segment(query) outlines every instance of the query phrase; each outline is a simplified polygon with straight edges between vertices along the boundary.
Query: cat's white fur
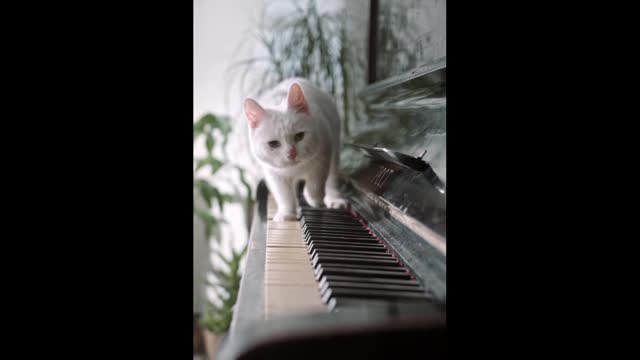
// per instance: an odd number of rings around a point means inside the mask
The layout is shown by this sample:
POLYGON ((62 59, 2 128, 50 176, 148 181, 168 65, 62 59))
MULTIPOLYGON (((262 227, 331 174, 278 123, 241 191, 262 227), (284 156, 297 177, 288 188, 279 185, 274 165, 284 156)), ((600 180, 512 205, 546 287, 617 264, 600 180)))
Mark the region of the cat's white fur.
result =
POLYGON ((278 221, 295 220, 298 206, 295 194, 295 186, 298 180, 305 180, 304 198, 313 207, 327 206, 333 208, 341 208, 346 206, 347 202, 340 194, 338 187, 338 167, 341 136, 341 121, 334 101, 330 96, 305 79, 293 78, 282 82, 268 92, 257 101, 247 97, 244 105, 249 127, 249 134, 251 151, 264 171, 265 180, 277 204, 278 209, 273 220, 278 221), (269 141, 278 141, 281 145, 275 149, 269 145, 269 141), (305 133, 302 140, 296 141, 295 136, 301 132, 305 133))

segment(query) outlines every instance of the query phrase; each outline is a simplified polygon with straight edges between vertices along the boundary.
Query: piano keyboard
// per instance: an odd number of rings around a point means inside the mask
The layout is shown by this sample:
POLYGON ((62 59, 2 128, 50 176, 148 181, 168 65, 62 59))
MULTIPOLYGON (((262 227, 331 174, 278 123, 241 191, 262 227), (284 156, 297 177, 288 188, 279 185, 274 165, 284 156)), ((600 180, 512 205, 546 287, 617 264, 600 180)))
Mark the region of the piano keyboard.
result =
POLYGON ((322 303, 319 292, 318 285, 314 277, 306 247, 302 239, 302 231, 298 221, 277 222, 271 221, 277 209, 274 199, 269 194, 267 210, 267 232, 266 239, 264 292, 265 296, 264 307, 265 318, 269 318, 279 314, 288 315, 295 313, 306 313, 318 311, 327 311, 327 307, 322 303))
POLYGON ((356 215, 346 210, 310 208, 302 205, 301 220, 279 223, 271 221, 277 207, 269 195, 265 273, 265 313, 267 317, 276 313, 283 313, 339 310, 341 307, 387 305, 391 303, 415 303, 430 302, 430 297, 408 269, 404 267, 383 241, 373 234, 356 215))
POLYGON ((345 306, 384 305, 391 303, 412 303, 430 301, 424 289, 388 248, 384 242, 376 236, 352 213, 344 210, 306 208, 302 209, 301 222, 304 240, 311 259, 315 277, 318 283, 323 302, 327 304, 331 311, 345 306))

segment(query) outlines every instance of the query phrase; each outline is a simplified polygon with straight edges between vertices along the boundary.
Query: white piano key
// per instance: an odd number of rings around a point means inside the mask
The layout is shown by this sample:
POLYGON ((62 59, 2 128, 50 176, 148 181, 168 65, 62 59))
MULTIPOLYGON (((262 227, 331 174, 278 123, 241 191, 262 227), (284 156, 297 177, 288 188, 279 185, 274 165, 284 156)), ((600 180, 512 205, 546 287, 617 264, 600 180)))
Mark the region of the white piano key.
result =
POLYGON ((327 312, 328 308, 321 300, 318 284, 314 275, 306 245, 303 240, 301 227, 298 221, 272 222, 273 215, 277 212, 277 207, 271 195, 269 195, 267 211, 268 218, 267 225, 267 236, 265 258, 265 270, 264 287, 265 295, 264 310, 266 318, 282 314, 317 312, 327 312))

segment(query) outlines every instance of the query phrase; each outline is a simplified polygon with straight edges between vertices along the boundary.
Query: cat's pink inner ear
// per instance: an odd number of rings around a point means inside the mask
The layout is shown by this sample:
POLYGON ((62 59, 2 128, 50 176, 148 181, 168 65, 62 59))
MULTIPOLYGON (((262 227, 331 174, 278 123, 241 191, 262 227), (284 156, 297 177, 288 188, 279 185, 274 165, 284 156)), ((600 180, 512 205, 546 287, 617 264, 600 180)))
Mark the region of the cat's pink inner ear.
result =
POLYGON ((251 128, 256 128, 260 125, 263 120, 266 113, 264 109, 255 101, 249 98, 245 100, 244 108, 245 106, 245 113, 248 120, 251 128))
POLYGON ((302 112, 304 113, 308 113, 308 106, 305 98, 301 88, 299 85, 294 83, 291 87, 289 92, 288 101, 288 108, 298 113, 302 112))

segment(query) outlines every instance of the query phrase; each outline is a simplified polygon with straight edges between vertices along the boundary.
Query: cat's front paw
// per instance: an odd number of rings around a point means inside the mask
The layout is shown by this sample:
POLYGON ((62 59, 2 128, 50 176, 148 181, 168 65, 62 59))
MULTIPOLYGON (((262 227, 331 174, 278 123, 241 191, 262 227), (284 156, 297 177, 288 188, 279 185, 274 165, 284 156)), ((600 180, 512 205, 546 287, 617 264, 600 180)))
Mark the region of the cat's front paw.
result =
POLYGON ((348 207, 348 202, 347 200, 343 198, 338 196, 338 197, 329 196, 325 198, 325 202, 326 204, 329 208, 338 209, 344 209, 348 207))
POLYGON ((275 214, 273 218, 273 221, 278 222, 292 221, 296 221, 297 220, 297 216, 295 214, 291 213, 281 213, 279 212, 275 214))

